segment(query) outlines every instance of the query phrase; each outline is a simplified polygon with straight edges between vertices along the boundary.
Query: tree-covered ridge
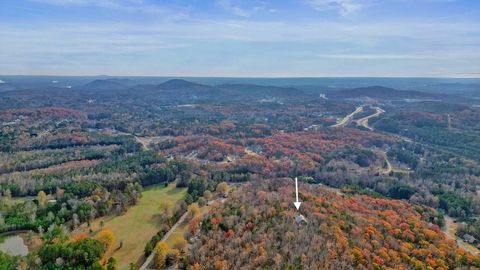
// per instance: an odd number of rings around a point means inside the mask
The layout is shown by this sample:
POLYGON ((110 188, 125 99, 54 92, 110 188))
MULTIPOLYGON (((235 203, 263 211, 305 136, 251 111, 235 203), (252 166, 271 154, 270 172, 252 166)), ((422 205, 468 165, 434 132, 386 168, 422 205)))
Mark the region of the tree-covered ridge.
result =
POLYGON ((404 201, 381 199, 356 195, 350 196, 337 194, 317 187, 301 185, 301 199, 303 203, 299 212, 306 217, 307 222, 297 226, 293 218, 298 214, 293 206, 293 182, 278 180, 246 185, 231 195, 229 201, 213 210, 203 221, 199 239, 190 250, 190 265, 195 269, 240 269, 244 267, 270 269, 449 269, 475 267, 480 267, 480 258, 473 256, 458 248, 454 241, 447 240, 436 223, 440 218, 433 209, 411 205, 404 201))
MULTIPOLYGON (((182 158, 194 162, 212 165, 216 168, 232 172, 253 173, 265 176, 282 176, 307 175, 312 177, 321 170, 321 167, 333 159, 345 159, 361 167, 367 167, 376 161, 382 160, 368 150, 360 150, 364 148, 379 147, 392 143, 396 140, 380 134, 374 134, 354 129, 341 129, 335 130, 323 128, 314 132, 306 131, 287 133, 278 133, 270 136, 218 138, 210 135, 200 136, 179 136, 153 144, 153 148, 164 154, 182 158), (348 147, 350 151, 340 155, 336 150, 348 147)), ((381 162, 376 166, 382 166, 381 162)))
POLYGON ((399 111, 390 114, 386 117, 378 121, 375 126, 380 130, 391 133, 399 134, 413 139, 418 142, 432 145, 449 152, 464 156, 470 159, 480 161, 480 156, 476 150, 480 147, 480 142, 478 121, 479 109, 466 109, 459 112, 421 112, 415 111, 411 112, 399 111))

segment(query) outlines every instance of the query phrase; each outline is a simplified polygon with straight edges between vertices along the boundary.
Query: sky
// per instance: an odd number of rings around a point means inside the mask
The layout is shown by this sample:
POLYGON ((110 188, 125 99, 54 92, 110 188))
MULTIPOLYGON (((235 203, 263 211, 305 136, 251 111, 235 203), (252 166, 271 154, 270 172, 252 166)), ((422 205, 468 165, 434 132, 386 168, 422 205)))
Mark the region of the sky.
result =
POLYGON ((90 75, 256 77, 480 77, 480 1, 474 0, 189 0, 0 0, 0 75, 90 75))

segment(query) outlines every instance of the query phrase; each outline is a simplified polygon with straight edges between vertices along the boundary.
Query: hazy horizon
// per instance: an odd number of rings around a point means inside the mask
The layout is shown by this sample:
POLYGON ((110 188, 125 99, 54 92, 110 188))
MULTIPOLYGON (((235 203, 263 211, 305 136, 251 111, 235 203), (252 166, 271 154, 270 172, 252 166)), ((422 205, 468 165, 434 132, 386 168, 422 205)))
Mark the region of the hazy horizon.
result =
POLYGON ((246 79, 322 79, 396 79, 456 79, 475 80, 480 79, 480 75, 462 76, 400 76, 402 75, 394 76, 356 76, 352 75, 336 76, 265 76, 220 76, 212 75, 208 76, 184 75, 128 75, 118 75, 96 74, 89 75, 77 74, 79 75, 71 74, 62 75, 58 74, 0 74, 0 79, 3 77, 78 77, 101 78, 143 78, 141 77, 150 78, 223 78, 246 79))

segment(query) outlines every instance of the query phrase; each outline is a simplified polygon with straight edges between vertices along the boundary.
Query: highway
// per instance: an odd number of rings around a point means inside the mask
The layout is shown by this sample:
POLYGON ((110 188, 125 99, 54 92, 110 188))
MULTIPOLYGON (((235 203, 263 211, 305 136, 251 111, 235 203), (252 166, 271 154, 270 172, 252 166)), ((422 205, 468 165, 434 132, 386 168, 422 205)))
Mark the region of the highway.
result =
POLYGON ((357 114, 362 112, 363 110, 363 106, 358 106, 355 111, 343 118, 342 120, 335 124, 330 127, 344 127, 350 123, 353 117, 357 114))
POLYGON ((374 114, 367 116, 356 121, 357 125, 358 126, 362 126, 365 128, 371 130, 369 131, 373 131, 373 128, 368 125, 368 121, 372 118, 378 117, 379 116, 384 113, 385 113, 385 111, 379 107, 374 107, 376 111, 374 114))

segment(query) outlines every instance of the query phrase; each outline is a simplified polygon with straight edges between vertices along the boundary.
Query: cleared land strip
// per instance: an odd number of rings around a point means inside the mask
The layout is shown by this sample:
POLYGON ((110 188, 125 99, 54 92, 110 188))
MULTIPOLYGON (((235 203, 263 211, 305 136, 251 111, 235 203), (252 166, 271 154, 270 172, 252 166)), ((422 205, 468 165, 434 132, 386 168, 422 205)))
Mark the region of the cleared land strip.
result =
POLYGON ((461 239, 458 238, 456 234, 458 226, 457 222, 452 218, 448 216, 445 216, 445 225, 444 232, 447 237, 448 238, 456 241, 457 245, 473 255, 478 255, 480 254, 480 250, 474 246, 470 244, 465 242, 461 239))
POLYGON ((93 232, 89 233, 89 229, 85 224, 76 231, 81 232, 88 233, 93 236, 102 229, 107 229, 112 231, 118 241, 114 246, 118 246, 122 243, 121 248, 114 251, 112 255, 117 260, 118 270, 128 270, 130 263, 138 266, 144 259, 144 248, 146 244, 161 228, 163 224, 159 217, 160 210, 163 204, 167 204, 171 213, 176 204, 186 195, 186 188, 175 188, 175 184, 171 184, 167 187, 160 185, 146 189, 142 192, 142 196, 137 204, 129 209, 125 214, 118 216, 112 216, 99 218, 92 222, 91 227, 93 232))

